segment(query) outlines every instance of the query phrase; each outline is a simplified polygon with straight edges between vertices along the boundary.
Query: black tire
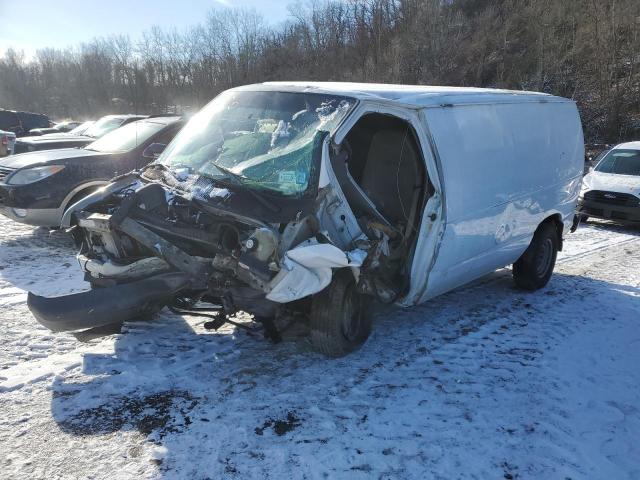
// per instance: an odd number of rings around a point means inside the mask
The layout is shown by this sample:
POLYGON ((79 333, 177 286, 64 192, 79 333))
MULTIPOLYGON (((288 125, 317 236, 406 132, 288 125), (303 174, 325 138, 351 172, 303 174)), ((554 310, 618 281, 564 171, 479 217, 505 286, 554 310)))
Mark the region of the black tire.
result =
POLYGON ((362 346, 370 335, 372 327, 372 317, 369 306, 372 300, 357 292, 354 279, 350 270, 346 269, 339 271, 335 274, 331 284, 313 297, 310 316, 311 338, 312 345, 315 350, 330 357, 341 357, 356 350, 362 346))
POLYGON ((559 247, 558 231, 553 223, 543 223, 536 231, 530 245, 520 258, 513 264, 513 277, 516 284, 519 288, 532 291, 544 287, 548 282, 553 272, 559 247))

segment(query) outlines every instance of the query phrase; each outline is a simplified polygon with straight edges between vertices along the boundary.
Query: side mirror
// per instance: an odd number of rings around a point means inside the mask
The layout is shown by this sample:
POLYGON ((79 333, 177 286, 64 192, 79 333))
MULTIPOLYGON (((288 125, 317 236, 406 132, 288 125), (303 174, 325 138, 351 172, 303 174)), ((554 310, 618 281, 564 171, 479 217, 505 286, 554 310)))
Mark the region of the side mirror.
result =
POLYGON ((160 155, 165 149, 167 145, 159 143, 153 143, 144 149, 142 157, 146 159, 153 160, 157 159, 160 155))

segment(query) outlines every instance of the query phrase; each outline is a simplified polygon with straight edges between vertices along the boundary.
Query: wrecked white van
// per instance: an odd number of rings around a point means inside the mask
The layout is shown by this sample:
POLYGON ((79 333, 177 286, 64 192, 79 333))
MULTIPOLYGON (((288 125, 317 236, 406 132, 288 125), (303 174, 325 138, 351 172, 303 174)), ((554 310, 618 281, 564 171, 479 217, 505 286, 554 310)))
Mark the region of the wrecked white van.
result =
POLYGON ((333 83, 269 83, 235 88, 219 95, 187 124, 156 162, 138 172, 125 175, 71 207, 62 222, 72 228, 80 247, 78 259, 93 290, 56 298, 45 298, 29 293, 28 304, 35 317, 52 331, 110 332, 127 320, 168 307, 179 313, 212 316, 211 328, 219 327, 238 311, 246 311, 264 325, 266 334, 277 341, 283 319, 299 318, 308 321, 312 346, 330 356, 343 355, 359 347, 370 334, 372 319, 367 307, 375 300, 405 306, 416 305, 511 263, 516 284, 525 289, 537 289, 548 283, 565 232, 571 227, 582 176, 584 152, 582 130, 576 105, 571 100, 538 93, 462 88, 333 83))

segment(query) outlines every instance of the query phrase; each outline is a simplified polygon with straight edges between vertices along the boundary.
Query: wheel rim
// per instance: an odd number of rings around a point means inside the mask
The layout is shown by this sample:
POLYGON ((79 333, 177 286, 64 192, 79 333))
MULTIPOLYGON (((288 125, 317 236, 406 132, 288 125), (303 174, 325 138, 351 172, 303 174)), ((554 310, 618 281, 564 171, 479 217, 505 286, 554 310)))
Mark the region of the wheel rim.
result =
POLYGON ((553 257, 553 242, 551 238, 546 238, 542 244, 537 256, 536 267, 536 272, 539 277, 544 277, 548 271, 551 265, 553 257))
POLYGON ((361 327, 361 322, 360 309, 358 308, 358 300, 357 296, 351 287, 347 293, 346 293, 343 305, 342 326, 342 333, 347 340, 351 342, 355 341, 359 338, 361 327))

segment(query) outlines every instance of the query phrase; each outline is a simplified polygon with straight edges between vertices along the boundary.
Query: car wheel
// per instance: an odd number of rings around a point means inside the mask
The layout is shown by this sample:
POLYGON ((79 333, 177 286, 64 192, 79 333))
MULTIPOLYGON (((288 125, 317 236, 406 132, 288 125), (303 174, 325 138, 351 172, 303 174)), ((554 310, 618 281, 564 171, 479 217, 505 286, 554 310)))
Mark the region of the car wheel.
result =
POLYGON ((520 258, 513 264, 513 277, 517 287, 527 290, 536 290, 545 286, 548 282, 553 272, 559 246, 559 241, 557 229, 552 223, 543 223, 536 231, 530 245, 520 258))
POLYGON ((350 270, 346 269, 337 272, 329 286, 313 297, 310 316, 311 342, 314 349, 319 352, 331 357, 338 357, 343 356, 356 350, 362 346, 369 336, 372 328, 372 317, 369 306, 372 300, 357 292, 356 285, 350 270))

